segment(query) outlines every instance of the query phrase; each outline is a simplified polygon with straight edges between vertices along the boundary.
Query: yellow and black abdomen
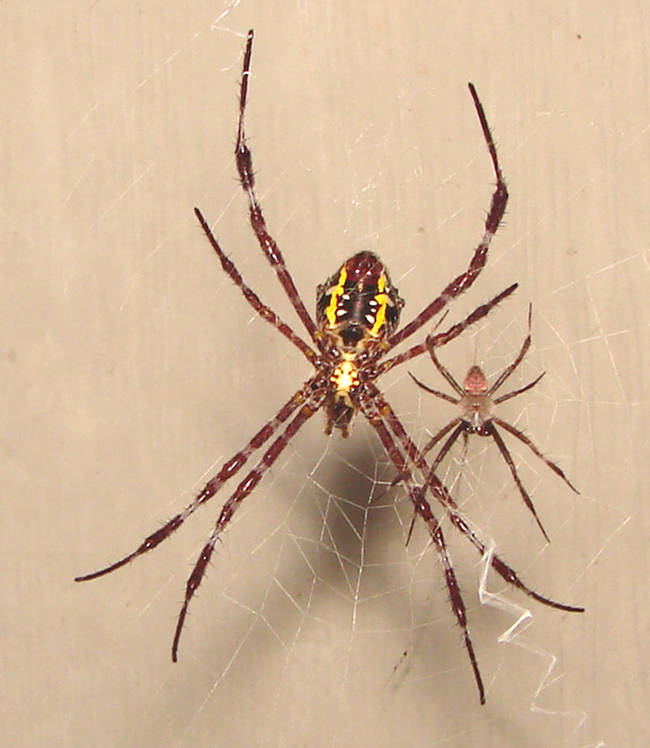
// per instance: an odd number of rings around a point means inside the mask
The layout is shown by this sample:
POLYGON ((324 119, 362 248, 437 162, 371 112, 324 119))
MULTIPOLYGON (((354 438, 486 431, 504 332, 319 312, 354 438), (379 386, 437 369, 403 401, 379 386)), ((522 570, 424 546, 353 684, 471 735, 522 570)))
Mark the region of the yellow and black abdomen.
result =
POLYGON ((378 257, 370 252, 360 252, 347 260, 335 275, 319 286, 317 292, 317 323, 320 331, 326 334, 341 351, 358 351, 372 341, 383 340, 396 329, 403 302, 396 290, 392 285, 384 265, 378 257))

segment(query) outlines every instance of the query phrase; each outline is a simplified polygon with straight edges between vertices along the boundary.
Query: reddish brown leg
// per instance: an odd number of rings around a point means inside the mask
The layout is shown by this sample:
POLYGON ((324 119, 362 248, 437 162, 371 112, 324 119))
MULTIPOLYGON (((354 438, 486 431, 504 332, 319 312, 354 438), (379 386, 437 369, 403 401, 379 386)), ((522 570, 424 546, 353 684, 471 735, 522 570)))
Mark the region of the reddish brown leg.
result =
POLYGON ((550 543, 550 539, 545 530, 538 516, 532 500, 523 485, 519 477, 514 463, 508 449, 492 421, 487 421, 484 426, 485 430, 491 435, 498 447, 506 463, 519 490, 521 496, 527 507, 534 517, 546 541, 550 543))
MULTIPOLYGON (((465 392, 463 388, 456 380, 451 373, 439 360, 435 352, 435 346, 429 346, 428 350, 431 359, 435 366, 441 374, 458 394, 462 397, 464 396, 465 392)), ((426 386, 419 382, 416 383, 421 387, 426 390, 426 386)), ((428 390, 434 394, 438 394, 434 391, 428 390)), ((457 403, 460 401, 453 401, 457 403)), ((439 393, 438 396, 442 396, 439 393)))
POLYGON ((457 323, 441 333, 428 337, 426 341, 411 348, 379 364, 377 368, 378 376, 403 363, 426 352, 430 346, 439 347, 446 344, 455 338, 471 325, 481 320, 504 299, 515 291, 519 284, 515 283, 510 286, 486 303, 478 307, 463 320, 457 323))
MULTIPOLYGON (((481 555, 485 554, 486 548, 464 518, 459 513, 459 508, 445 486, 430 469, 426 461, 419 454, 417 448, 408 435, 397 416, 377 388, 373 388, 371 395, 376 401, 376 406, 382 414, 412 464, 427 476, 427 486, 432 492, 444 508, 450 520, 462 534, 467 537, 481 555)), ((525 585, 520 579, 515 571, 510 567, 497 555, 492 555, 491 567, 507 582, 539 602, 550 607, 570 612, 583 612, 584 608, 576 606, 571 606, 554 601, 541 595, 525 585)), ((418 493, 422 493, 422 489, 417 489, 418 493)))
POLYGON ((111 565, 89 574, 77 577, 75 581, 87 581, 107 574, 125 565, 139 556, 153 549, 162 542, 181 526, 184 521, 202 504, 206 502, 231 478, 239 471, 253 453, 260 448, 287 419, 306 398, 311 390, 311 386, 316 384, 318 378, 314 377, 310 380, 289 400, 283 405, 274 418, 269 421, 255 434, 244 448, 224 463, 219 471, 204 487, 191 503, 182 511, 173 517, 164 525, 148 536, 136 550, 111 565))
POLYGON ((494 399, 493 402, 495 405, 501 403, 527 391, 532 388, 545 376, 545 372, 543 372, 531 382, 524 386, 494 399))
POLYGON ((405 476, 403 480, 416 511, 426 523, 444 571, 452 609, 464 636, 464 642, 473 671, 479 693, 480 703, 485 704, 485 692, 473 645, 470 637, 465 606, 451 560, 447 550, 446 543, 439 522, 434 516, 423 492, 416 489, 412 482, 410 470, 405 460, 381 418, 363 411, 377 433, 385 450, 399 473, 405 476))
MULTIPOLYGON (((459 423, 462 419, 456 418, 444 427, 435 435, 430 440, 420 453, 420 457, 424 457, 447 432, 456 425, 456 429, 447 439, 438 453, 430 469, 430 474, 434 474, 437 468, 457 439, 462 432, 464 435, 464 423, 459 423)), ((413 529, 416 515, 415 513, 409 529, 406 544, 409 544, 413 529)), ((398 476, 391 485, 399 482, 400 477, 398 476)))
MULTIPOLYGON (((451 421, 432 437, 421 451, 420 456, 424 457, 446 433, 459 423, 462 419, 456 418, 451 421)), ((430 469, 434 470, 458 437, 459 433, 462 432, 463 426, 462 423, 449 438, 436 459, 435 465, 430 469)), ((399 475, 394 478, 389 487, 391 488, 401 481, 403 476, 399 475)))
POLYGON ((324 390, 320 390, 309 403, 304 404, 298 413, 285 429, 270 445, 254 468, 248 473, 222 507, 215 528, 201 552, 186 585, 185 599, 179 615, 172 645, 172 660, 176 663, 179 642, 189 604, 201 582, 214 549, 216 541, 230 521, 236 510, 243 501, 253 490, 267 470, 272 466, 289 442, 307 420, 318 410, 326 394, 324 390))
MULTIPOLYGON (((430 473, 436 474, 434 473, 450 449, 461 434, 464 433, 464 423, 458 423, 462 420, 459 418, 452 421, 450 425, 458 424, 455 429, 442 446, 430 468, 430 473)), ((422 456, 424 457, 436 443, 433 437, 422 452, 422 456)))
POLYGON ((484 111, 473 84, 469 83, 469 88, 491 158, 497 183, 492 197, 490 209, 486 219, 483 237, 475 250, 466 272, 456 277, 442 292, 439 297, 432 302, 406 326, 394 334, 388 341, 389 349, 394 347, 418 330, 447 305, 454 298, 465 291, 473 284, 485 265, 488 251, 491 241, 498 228, 505 211, 508 198, 508 193, 498 160, 496 149, 484 111))
POLYGON ((201 212, 198 208, 194 208, 195 214, 212 247, 218 256, 223 269, 226 273, 240 289, 246 299, 260 317, 272 325, 301 351, 312 364, 316 361, 316 354, 275 312, 262 302, 258 296, 249 286, 245 284, 241 275, 234 264, 223 252, 201 212))
POLYGON ((244 121, 254 34, 252 28, 248 33, 243 65, 240 93, 240 108, 235 151, 237 167, 242 188, 248 196, 251 224, 260 246, 276 273, 290 301, 313 341, 320 346, 314 321, 305 307, 294 283, 281 252, 275 241, 268 231, 266 223, 255 193, 255 182, 251 151, 246 144, 244 121))
POLYGON ((531 342, 531 331, 532 309, 532 304, 529 304, 528 323, 528 333, 516 358, 500 375, 495 382, 489 389, 487 394, 491 396, 495 393, 520 364, 529 349, 531 342))
MULTIPOLYGON (((441 391, 436 390, 426 385, 418 379, 409 371, 409 375, 418 387, 439 398, 456 405, 460 404, 460 400, 453 397, 441 391)), ((461 387, 457 392, 462 396, 465 394, 461 387)), ((456 388, 454 379, 454 390, 456 388)), ((432 352, 432 358, 434 354, 432 352)))
POLYGON ((505 429, 531 449, 531 451, 547 465, 551 469, 577 494, 580 493, 570 482, 560 467, 550 460, 542 453, 539 450, 532 441, 519 430, 505 421, 493 416, 492 421, 505 429))

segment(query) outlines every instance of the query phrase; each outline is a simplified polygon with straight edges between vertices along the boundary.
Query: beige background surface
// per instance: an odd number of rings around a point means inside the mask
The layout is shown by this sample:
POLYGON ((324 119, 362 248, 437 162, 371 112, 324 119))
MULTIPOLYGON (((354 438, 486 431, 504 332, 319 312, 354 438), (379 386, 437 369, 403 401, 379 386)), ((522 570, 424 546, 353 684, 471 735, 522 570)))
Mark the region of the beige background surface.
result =
MULTIPOLYGON (((641 746, 648 742, 648 235, 648 11, 641 3, 475 2, 79 2, 0 4, 5 53, 2 62, 2 392, 2 744, 15 746, 336 746, 641 746), (467 263, 489 202, 493 176, 465 84, 473 79, 486 106, 512 195, 506 220, 481 280, 450 311, 451 322, 516 279, 522 288, 483 325, 445 352, 445 360, 458 374, 476 359, 493 375, 513 358, 525 334, 527 304, 534 304, 534 345, 517 383, 548 371, 539 387, 502 410, 564 467, 583 493, 577 498, 528 453, 512 447, 553 542, 545 547, 495 451, 476 443, 463 468, 458 451, 443 473, 467 512, 532 586, 557 599, 587 606, 582 617, 530 606, 534 623, 508 645, 497 641, 517 615, 479 604, 480 559, 458 539, 451 541, 489 699, 482 708, 448 604, 440 569, 421 528, 404 548, 410 513, 401 492, 386 494, 381 483, 392 475, 371 430, 359 422, 350 440, 324 439, 320 415, 306 426, 227 531, 191 609, 177 666, 170 663, 169 646, 187 575, 218 511, 218 498, 151 555, 102 580, 78 586, 71 579, 126 554, 189 499, 198 486, 266 420, 309 373, 299 354, 253 314, 221 271, 191 212, 199 204, 249 283, 299 329, 251 234, 232 156, 242 37, 251 25, 257 32, 248 127, 265 212, 310 309, 316 287, 351 253, 366 248, 380 253, 407 302, 406 321, 467 263)), ((448 407, 419 396, 403 369, 382 382, 393 404, 420 441, 451 417, 448 407)), ((411 368, 435 387, 442 384, 424 358, 411 368)))

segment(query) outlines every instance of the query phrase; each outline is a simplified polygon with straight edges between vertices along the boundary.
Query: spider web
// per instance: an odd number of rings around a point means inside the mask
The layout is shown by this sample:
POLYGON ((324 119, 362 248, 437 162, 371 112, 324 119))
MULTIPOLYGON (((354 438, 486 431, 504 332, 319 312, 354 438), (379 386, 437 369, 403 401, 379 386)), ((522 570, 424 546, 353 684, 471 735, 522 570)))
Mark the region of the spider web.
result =
MULTIPOLYGON (((452 702, 466 709, 477 700, 471 672, 449 605, 438 560, 425 531, 418 524, 408 548, 405 543, 412 515, 410 503, 399 489, 388 490, 393 472, 367 424, 359 422, 350 441, 328 438, 320 455, 304 443, 322 441, 319 418, 283 461, 225 538, 215 566, 204 583, 210 594, 210 612, 193 611, 182 653, 206 669, 205 697, 182 737, 189 740, 202 716, 220 701, 236 694, 240 708, 257 710, 263 699, 269 712, 263 724, 274 724, 273 739, 282 742, 303 734, 305 741, 315 725, 337 713, 338 732, 330 736, 332 744, 351 742, 361 702, 380 703, 387 714, 400 711, 404 702, 426 691, 427 699, 443 703, 453 691, 452 702), (307 683, 324 696, 319 705, 310 704, 308 718, 287 708, 296 701, 296 684, 307 683), (273 690, 260 695, 249 679, 260 671, 273 690), (217 622, 214 608, 215 576, 217 592, 217 622)), ((487 559, 481 559, 443 523, 467 602, 471 629, 491 701, 506 698, 510 706, 567 720, 568 731, 579 731, 587 715, 579 703, 567 710, 557 693, 558 681, 566 677, 564 661, 553 644, 562 624, 571 627, 570 617, 543 610, 518 597, 487 573, 487 559), (526 627, 540 618, 556 633, 550 637, 526 627), (498 643, 515 644, 522 656, 510 647, 504 652, 498 643), (514 696, 511 685, 515 678, 522 692, 514 696)), ((573 604, 585 565, 573 563, 568 548, 555 560, 537 537, 502 464, 494 458, 494 449, 472 443, 463 461, 458 450, 441 475, 466 514, 489 540, 496 526, 512 547, 528 548, 519 571, 537 590, 573 604), (549 580, 564 579, 563 589, 548 591, 549 580)), ((561 514, 550 518, 554 546, 571 533, 571 523, 583 521, 588 513, 575 498, 563 496, 561 514)), ((520 469, 535 497, 554 488, 536 461, 518 453, 520 469)), ((413 411, 399 413, 421 445, 425 440, 426 413, 432 403, 418 400, 413 411)), ((517 427, 528 426, 531 401, 515 412, 517 427)), ((402 374, 387 394, 396 401, 398 390, 407 383, 402 374)), ((479 712, 474 727, 462 730, 468 736, 483 723, 479 712)), ((204 588, 194 608, 207 604, 204 588)), ((612 534, 617 534, 626 520, 622 516, 612 534)), ((256 739, 264 740, 269 728, 265 727, 256 739)), ((177 588, 183 578, 173 575, 177 588)), ((186 559, 191 564, 195 550, 186 559)))

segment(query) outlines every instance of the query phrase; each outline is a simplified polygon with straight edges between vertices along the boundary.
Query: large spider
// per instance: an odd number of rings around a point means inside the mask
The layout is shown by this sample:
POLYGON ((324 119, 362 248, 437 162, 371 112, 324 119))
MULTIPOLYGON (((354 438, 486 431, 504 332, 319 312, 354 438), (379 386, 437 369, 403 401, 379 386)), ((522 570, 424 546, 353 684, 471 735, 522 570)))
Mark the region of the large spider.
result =
MULTIPOLYGON (((252 455, 271 442, 223 505, 215 525, 189 577, 172 644, 172 660, 177 661, 179 642, 189 604, 202 580, 217 541, 240 504, 249 495, 303 425, 319 410, 324 409, 326 434, 337 428, 346 438, 354 415, 360 412, 372 426, 403 481, 417 513, 426 524, 442 564, 454 614, 464 634, 464 639, 482 704, 485 700, 485 693, 467 624, 465 607, 440 524, 433 513, 422 489, 414 483, 411 471, 415 468, 426 476, 426 485, 442 506, 450 521, 483 555, 487 547, 460 513, 452 497, 428 466, 376 384, 377 379, 391 369, 460 335, 467 327, 486 316, 488 312, 517 288, 516 282, 448 329, 390 358, 387 354, 426 324, 452 300, 472 285, 486 263, 488 248, 505 211, 508 194, 484 111, 472 83, 469 88, 493 165, 497 182, 481 241, 473 253, 468 269, 449 283, 411 322, 398 331, 398 324, 403 302, 378 256, 365 250, 349 258, 326 282, 318 286, 315 321, 307 311, 278 247, 269 232, 255 193, 251 152, 246 143, 244 123, 254 31, 248 33, 244 56, 235 155, 241 185, 248 197, 251 225, 260 246, 306 330, 313 345, 309 345, 247 286, 233 263, 225 255, 200 211, 195 207, 195 213, 226 274, 233 280, 255 311, 281 333, 304 355, 315 371, 241 450, 226 461, 190 504, 146 538, 136 550, 103 569, 76 578, 76 582, 90 580, 115 570, 154 548, 176 531, 191 514, 215 495, 228 480, 236 476, 252 455)), ((526 586, 506 563, 494 555, 490 564, 503 579, 547 606, 570 611, 583 610, 547 599, 526 586)))
MULTIPOLYGON (((462 386, 439 360, 435 351, 435 341, 431 338, 427 341, 430 356, 437 369, 458 394, 458 399, 427 386, 409 372, 410 376, 421 389, 457 406, 459 414, 432 436, 420 453, 423 458, 446 434, 451 433, 439 450, 429 469, 433 474, 462 433, 465 450, 469 436, 474 434, 484 437, 492 437, 505 461, 525 504, 535 519, 545 539, 551 542, 538 516, 531 498, 523 485, 509 450, 497 428, 497 424, 521 441, 568 485, 574 493, 579 493, 558 465, 547 458, 525 434, 511 424, 495 415, 496 406, 533 388, 544 377, 544 371, 526 385, 495 398, 496 392, 521 363, 531 344, 531 324, 532 306, 529 306, 528 323, 528 333, 516 358, 501 373, 490 387, 480 366, 474 365, 469 369, 462 386)), ((393 485, 401 480, 399 476, 393 481, 393 485)))

